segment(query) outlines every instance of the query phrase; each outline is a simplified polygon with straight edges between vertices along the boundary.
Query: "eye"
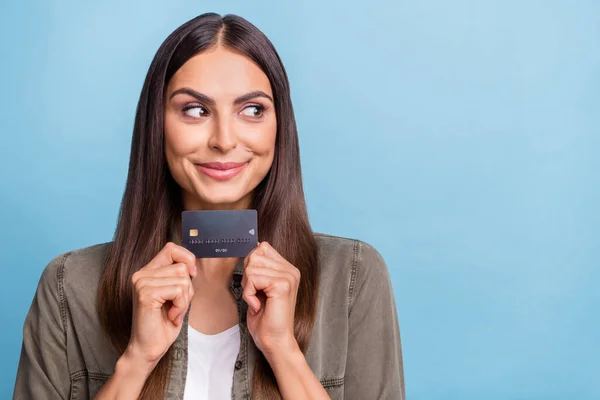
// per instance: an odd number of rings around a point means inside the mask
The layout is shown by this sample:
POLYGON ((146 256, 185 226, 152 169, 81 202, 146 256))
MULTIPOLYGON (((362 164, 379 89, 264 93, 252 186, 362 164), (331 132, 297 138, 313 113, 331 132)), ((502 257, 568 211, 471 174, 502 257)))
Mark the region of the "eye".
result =
POLYGON ((197 105, 189 105, 191 106, 186 106, 183 110, 184 114, 191 117, 196 118, 200 118, 207 115, 207 111, 203 106, 197 105))
POLYGON ((263 116, 263 113, 265 109, 265 107, 261 105, 255 104, 254 104, 247 107, 243 110, 244 115, 255 118, 259 118, 263 116), (246 110, 250 110, 250 112, 246 113, 246 110))

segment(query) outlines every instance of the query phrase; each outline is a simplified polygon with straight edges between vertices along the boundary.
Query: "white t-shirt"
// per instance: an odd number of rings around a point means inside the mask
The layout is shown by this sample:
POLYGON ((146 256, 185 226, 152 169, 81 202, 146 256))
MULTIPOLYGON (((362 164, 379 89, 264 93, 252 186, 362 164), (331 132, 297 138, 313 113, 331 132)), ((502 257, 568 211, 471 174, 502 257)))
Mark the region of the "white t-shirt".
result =
POLYGON ((188 364, 186 381, 184 393, 184 400, 210 400, 231 399, 234 368, 240 347, 239 325, 235 325, 222 332, 212 335, 204 334, 194 329, 188 323, 188 364))

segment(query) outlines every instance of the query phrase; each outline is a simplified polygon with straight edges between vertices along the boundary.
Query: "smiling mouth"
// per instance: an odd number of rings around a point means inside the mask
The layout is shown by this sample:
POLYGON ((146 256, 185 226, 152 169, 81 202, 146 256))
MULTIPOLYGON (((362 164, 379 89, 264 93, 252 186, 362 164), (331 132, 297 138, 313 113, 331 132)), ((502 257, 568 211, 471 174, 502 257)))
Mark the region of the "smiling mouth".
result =
POLYGON ((231 179, 237 175, 247 166, 248 162, 242 163, 203 163, 197 165, 198 170, 207 176, 211 178, 219 181, 223 181, 231 179))

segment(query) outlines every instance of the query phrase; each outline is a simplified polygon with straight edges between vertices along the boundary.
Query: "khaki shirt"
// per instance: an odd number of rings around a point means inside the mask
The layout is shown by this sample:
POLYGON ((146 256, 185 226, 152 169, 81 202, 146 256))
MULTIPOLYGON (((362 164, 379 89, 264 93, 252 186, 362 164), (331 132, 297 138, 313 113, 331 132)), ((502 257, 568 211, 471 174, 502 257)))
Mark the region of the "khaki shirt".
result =
MULTIPOLYGON (((320 275, 318 309, 312 336, 305 354, 307 362, 332 399, 374 400, 379 399, 405 399, 403 369, 400 334, 394 297, 388 269, 380 254, 370 245, 362 241, 315 233, 319 249, 320 275)), ((64 253, 51 260, 44 270, 23 326, 23 340, 13 399, 34 400, 68 399, 77 400, 93 398, 113 373, 117 359, 103 333, 96 311, 97 290, 103 267, 103 259, 110 241, 64 253)), ((259 351, 253 341, 246 324, 247 305, 242 298, 241 280, 243 271, 243 257, 236 266, 229 286, 238 305, 240 332, 240 348, 233 374, 232 399, 250 399, 254 362, 259 351)), ((183 399, 187 369, 187 329, 182 329, 174 344, 172 369, 165 400, 183 399)), ((188 322, 189 309, 183 323, 188 322)))

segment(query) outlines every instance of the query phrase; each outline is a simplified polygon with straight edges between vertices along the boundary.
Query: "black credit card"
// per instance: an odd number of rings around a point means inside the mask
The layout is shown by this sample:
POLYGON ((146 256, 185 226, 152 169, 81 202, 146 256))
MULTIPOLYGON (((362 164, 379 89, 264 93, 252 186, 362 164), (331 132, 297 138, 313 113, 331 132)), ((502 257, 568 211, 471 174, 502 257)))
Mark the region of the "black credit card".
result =
POLYGON ((253 209, 246 210, 191 210, 182 212, 182 246, 194 253, 197 258, 245 257, 258 245, 257 211, 253 209))

